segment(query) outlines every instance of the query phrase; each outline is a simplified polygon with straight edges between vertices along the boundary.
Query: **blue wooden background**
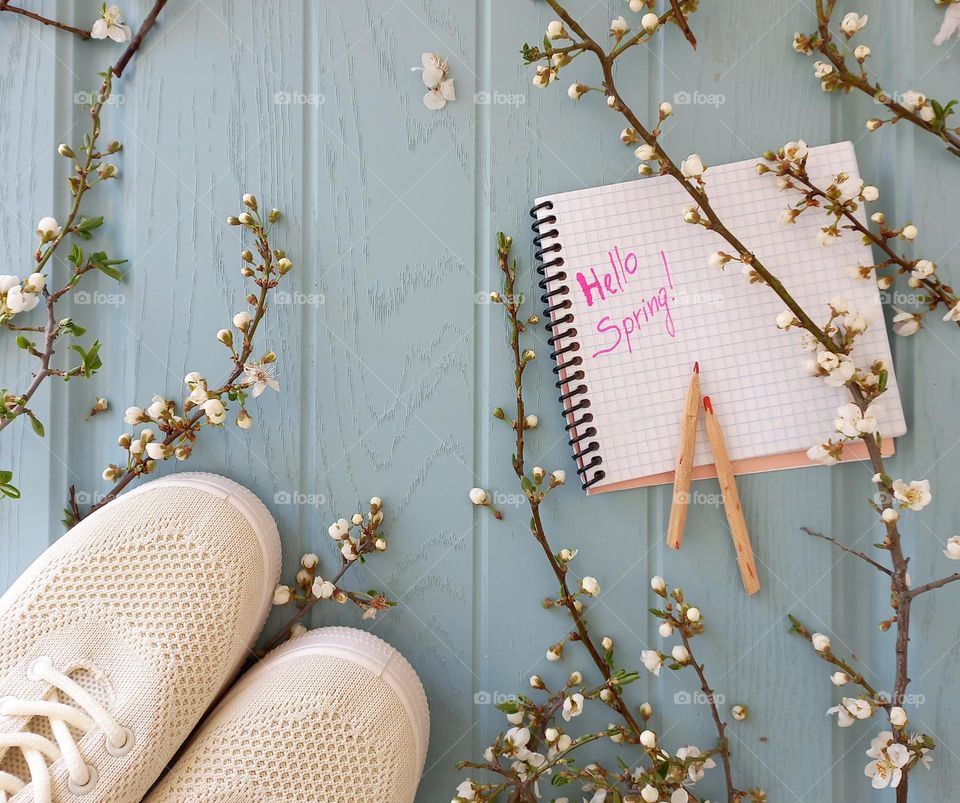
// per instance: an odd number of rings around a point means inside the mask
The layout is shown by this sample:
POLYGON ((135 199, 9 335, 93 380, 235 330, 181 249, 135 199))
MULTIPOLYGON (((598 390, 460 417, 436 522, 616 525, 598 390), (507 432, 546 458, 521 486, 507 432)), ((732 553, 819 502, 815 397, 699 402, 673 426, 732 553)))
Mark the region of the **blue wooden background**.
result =
MULTIPOLYGON (((72 315, 104 341, 104 370, 93 380, 45 390, 38 405, 49 431, 42 442, 20 423, 0 438, 0 465, 14 468, 25 499, 0 504, 0 583, 7 586, 59 533, 65 488, 73 482, 88 500, 104 490, 99 471, 116 458, 123 407, 157 393, 177 397, 189 369, 217 377, 226 367, 214 334, 242 305, 238 234, 223 223, 246 190, 289 213, 281 239, 298 265, 287 289, 300 294, 270 312, 266 338, 279 356, 281 395, 267 394, 254 406, 255 429, 206 433, 191 465, 228 474, 256 489, 279 520, 290 575, 302 551, 317 550, 330 567, 335 557, 325 526, 375 493, 386 500, 393 547, 367 565, 362 583, 388 588, 401 606, 370 627, 408 655, 426 684, 433 715, 433 739, 419 801, 448 800, 457 784, 453 761, 476 755, 504 723, 488 700, 524 687, 532 670, 552 674, 587 665, 573 649, 565 667, 547 666, 542 651, 566 632, 566 621, 538 605, 552 586, 521 509, 506 503, 504 524, 471 510, 465 492, 476 483, 512 494, 508 431, 492 427, 488 410, 511 399, 500 311, 478 301, 496 280, 490 252, 495 230, 510 230, 528 267, 531 250, 527 211, 533 195, 635 177, 636 159, 617 141, 621 121, 590 97, 574 107, 561 87, 535 92, 516 52, 524 40, 538 41, 550 17, 546 4, 524 0, 415 0, 255 3, 250 0, 172 0, 105 115, 105 135, 122 140, 121 179, 93 202, 109 218, 100 240, 131 261, 124 285, 87 285, 121 297, 73 305, 72 315), (460 98, 438 114, 425 110, 417 67, 425 49, 447 56, 460 98), (98 394, 110 399, 113 411, 86 423, 83 416, 98 394)), ((730 729, 738 783, 765 786, 772 801, 859 801, 871 798, 863 753, 880 722, 838 731, 823 712, 838 699, 827 669, 785 626, 790 611, 862 659, 868 679, 884 690, 892 686, 892 636, 876 629, 887 596, 875 572, 800 534, 806 524, 865 548, 878 537, 867 508, 869 469, 855 465, 745 477, 741 487, 766 587, 754 600, 742 595, 722 508, 694 506, 683 553, 673 555, 663 544, 670 489, 634 490, 587 501, 572 485, 558 493, 546 516, 556 546, 580 547, 576 570, 598 576, 606 589, 589 616, 637 662, 640 650, 659 641, 646 609, 650 574, 686 587, 705 612, 709 633, 697 642, 717 692, 751 707, 751 719, 730 729)), ((705 1, 693 21, 702 45, 694 56, 674 28, 619 66, 621 89, 647 114, 679 92, 714 94, 718 103, 678 105, 665 140, 676 156, 697 150, 709 164, 748 158, 799 136, 814 144, 850 138, 891 219, 920 226, 917 253, 936 260, 952 278, 956 244, 957 160, 904 124, 866 136, 862 121, 875 112, 870 99, 824 97, 808 60, 789 49, 793 32, 814 28, 812 0, 751 0, 733 4, 705 1)), ((0 254, 4 272, 27 274, 37 219, 65 212, 58 141, 79 141, 87 120, 76 98, 120 52, 115 44, 85 43, 6 14, 0 16, 0 110, 0 254)), ((958 524, 957 331, 937 322, 915 338, 893 344, 910 430, 891 465, 895 476, 931 479, 935 505, 904 520, 915 583, 949 571, 940 549, 958 524)), ((933 770, 915 774, 916 800, 954 800, 960 757, 957 593, 952 587, 916 604, 911 720, 939 741, 933 770)), ((930 0, 895 3, 859 2, 883 84, 893 90, 919 89, 945 100, 957 89, 957 47, 929 45, 943 14, 930 0)), ((636 683, 634 701, 651 700, 668 744, 708 743, 712 732, 705 707, 676 703, 693 678, 668 673, 636 683)), ((546 361, 540 361, 529 394, 543 424, 533 439, 531 462, 571 470, 546 361)), ((627 7, 622 0, 572 0, 570 6, 599 34, 627 7)), ((87 26, 98 2, 23 2, 87 26)), ((29 368, 9 341, 1 348, 4 384, 29 368)), ((124 6, 135 26, 151 4, 137 0, 124 6)), ((722 790, 718 769, 701 787, 714 798, 722 790)), ((321 619, 356 624, 353 613, 337 609, 321 619)), ((586 66, 566 76, 599 83, 586 66)))

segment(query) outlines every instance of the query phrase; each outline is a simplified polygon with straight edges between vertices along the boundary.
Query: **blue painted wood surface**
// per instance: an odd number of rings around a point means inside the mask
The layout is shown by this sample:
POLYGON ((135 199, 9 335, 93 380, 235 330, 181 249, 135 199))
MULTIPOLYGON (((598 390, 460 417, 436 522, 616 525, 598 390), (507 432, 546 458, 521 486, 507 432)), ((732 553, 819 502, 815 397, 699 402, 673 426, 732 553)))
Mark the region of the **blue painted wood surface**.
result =
MULTIPOLYGON (((448 800, 457 782, 453 761, 478 755, 504 722, 487 700, 524 688, 530 672, 587 667, 573 649, 564 669, 545 666, 544 649, 564 634, 567 623, 538 604, 553 588, 520 508, 507 505, 505 524, 473 512, 465 494, 474 484, 513 494, 507 432, 491 426, 489 409, 511 398, 500 311, 477 301, 496 281, 490 246, 496 229, 511 231, 529 265, 528 207, 535 194, 633 178, 637 161, 617 140, 621 120, 590 98, 573 106, 559 87, 535 92, 516 52, 524 40, 537 41, 550 18, 545 4, 520 0, 424 0, 258 3, 247 0, 172 1, 104 116, 106 135, 123 141, 122 179, 93 202, 109 221, 100 239, 132 262, 120 291, 104 279, 94 286, 118 303, 72 304, 72 314, 104 341, 105 368, 94 380, 44 390, 37 408, 49 425, 43 442, 19 424, 0 437, 0 464, 13 466, 26 499, 0 505, 0 582, 5 586, 58 535, 65 488, 72 482, 90 499, 104 489, 99 471, 119 454, 114 444, 124 406, 159 393, 177 397, 189 369, 217 377, 226 367, 214 334, 242 304, 238 235, 223 222, 246 190, 288 212, 281 243, 295 259, 291 303, 273 308, 265 332, 279 359, 282 393, 258 400, 253 430, 206 434, 191 464, 247 482, 269 503, 281 526, 288 572, 308 549, 335 563, 325 525, 375 493, 386 501, 393 547, 362 570, 363 584, 384 587, 402 604, 370 628, 408 655, 426 684, 433 714, 433 740, 419 801, 448 800), (447 56, 460 98, 438 114, 425 110, 416 67, 425 49, 447 56), (111 400, 113 411, 85 423, 84 414, 98 394, 111 400)), ((800 535, 805 524, 867 549, 878 536, 867 507, 869 469, 855 465, 745 477, 740 485, 766 588, 753 600, 742 595, 722 508, 694 506, 683 553, 672 554, 662 545, 671 491, 663 487, 585 500, 575 487, 564 488, 545 515, 556 546, 580 547, 577 570, 598 576, 606 589, 589 616, 634 659, 659 640, 647 610, 649 576, 658 572, 692 592, 708 618, 708 634, 697 642, 715 687, 728 701, 749 704, 752 718, 730 730, 738 781, 763 785, 774 801, 864 801, 873 796, 862 771, 873 726, 837 730, 822 713, 838 699, 825 667, 785 627, 792 612, 862 659, 870 681, 887 690, 892 683, 892 638, 875 627, 887 594, 868 568, 800 535)), ((936 260, 951 279, 956 261, 956 159, 905 125, 866 136, 870 99, 825 97, 812 76, 812 62, 790 51, 792 33, 815 27, 809 1, 753 0, 732 4, 705 1, 693 21, 702 45, 694 56, 673 28, 619 65, 621 90, 651 117, 660 101, 684 92, 716 96, 717 103, 678 105, 664 140, 675 155, 696 151, 710 164, 749 158, 799 136, 814 144, 851 138, 890 218, 919 225, 918 253, 936 260)), ((62 162, 51 157, 58 141, 78 141, 86 120, 75 98, 119 52, 2 15, 0 43, 8 68, 0 78, 0 249, 6 272, 26 273, 36 219, 64 212, 62 162)), ((927 332, 893 345, 910 431, 890 465, 897 476, 931 478, 935 505, 904 520, 915 583, 948 572, 940 543, 957 530, 960 453, 955 416, 960 341, 955 331, 934 323, 927 332)), ((934 770, 913 776, 916 800, 953 800, 960 763, 956 590, 922 598, 914 613, 913 725, 938 737, 934 770)), ((930 2, 894 3, 859 2, 884 86, 950 98, 957 85, 957 46, 929 46, 943 13, 930 2)), ((670 674, 636 683, 633 701, 651 700, 673 746, 711 741, 705 707, 676 704, 691 678, 670 674)), ((571 470, 546 361, 539 362, 528 394, 542 421, 531 445, 531 463, 571 470)), ((618 0, 569 3, 596 33, 627 8, 618 0)), ((94 19, 97 2, 42 2, 43 10, 81 22, 94 19)), ((0 351, 5 385, 29 368, 9 342, 0 351)), ((349 612, 328 610, 314 623, 358 623, 349 612)), ((150 3, 138 0, 125 10, 138 23, 150 3)), ((716 773, 701 788, 715 798, 722 789, 716 773)), ((587 66, 566 76, 600 83, 587 66)), ((696 487, 716 494, 713 480, 696 487)))

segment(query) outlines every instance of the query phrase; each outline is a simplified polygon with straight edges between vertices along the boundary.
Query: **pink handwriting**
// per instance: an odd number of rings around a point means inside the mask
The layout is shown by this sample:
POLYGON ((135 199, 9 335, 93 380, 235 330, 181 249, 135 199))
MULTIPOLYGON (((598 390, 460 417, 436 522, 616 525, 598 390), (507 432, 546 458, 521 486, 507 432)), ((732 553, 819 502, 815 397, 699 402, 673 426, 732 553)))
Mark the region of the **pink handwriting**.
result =
MULTIPOLYGON (((660 321, 670 338, 676 338, 676 330, 669 302, 677 300, 672 293, 674 286, 666 254, 661 249, 660 259, 665 275, 665 283, 647 298, 640 300, 640 304, 625 317, 618 321, 606 314, 596 323, 596 331, 610 340, 610 344, 591 355, 595 358, 609 354, 625 346, 629 353, 633 353, 633 336, 640 332, 645 325, 660 321)), ((601 300, 621 292, 628 278, 637 272, 638 261, 635 254, 629 253, 621 261, 619 251, 615 248, 610 257, 614 272, 605 274, 603 281, 586 283, 581 273, 577 273, 577 278, 588 302, 588 306, 592 305, 593 293, 597 293, 601 300), (627 270, 628 265, 632 266, 632 271, 627 270)))

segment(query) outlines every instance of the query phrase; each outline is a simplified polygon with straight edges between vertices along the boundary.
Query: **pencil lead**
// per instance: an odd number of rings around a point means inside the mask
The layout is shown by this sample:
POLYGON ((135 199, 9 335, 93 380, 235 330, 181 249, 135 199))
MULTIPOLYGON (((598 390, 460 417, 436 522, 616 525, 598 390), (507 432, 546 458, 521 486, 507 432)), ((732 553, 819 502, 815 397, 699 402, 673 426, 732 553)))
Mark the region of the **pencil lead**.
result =
POLYGON ((708 413, 713 414, 713 410, 711 401, 709 396, 704 396, 703 399, 704 408, 708 413))

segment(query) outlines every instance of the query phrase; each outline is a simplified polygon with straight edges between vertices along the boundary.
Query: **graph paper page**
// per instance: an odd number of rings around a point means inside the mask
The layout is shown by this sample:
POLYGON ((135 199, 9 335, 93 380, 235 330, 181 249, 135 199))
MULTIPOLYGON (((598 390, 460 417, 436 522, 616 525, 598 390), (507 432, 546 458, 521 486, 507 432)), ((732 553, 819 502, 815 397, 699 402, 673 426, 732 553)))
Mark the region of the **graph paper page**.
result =
MULTIPOLYGON (((718 235, 681 219, 691 200, 671 177, 659 177, 537 198, 537 204, 551 200, 554 208, 538 212, 539 219, 555 214, 563 267, 546 268, 548 278, 565 271, 576 335, 558 342, 557 348, 577 340, 600 454, 605 477, 601 485, 646 477, 674 469, 683 401, 694 361, 700 362, 702 393, 711 396, 733 461, 802 451, 830 436, 837 407, 846 401, 846 392, 809 375, 805 367, 813 353, 801 349, 801 333, 776 329, 775 318, 786 307, 767 285, 748 283, 736 261, 721 271, 707 266, 708 255, 727 246, 718 235)), ((707 169, 704 177, 711 202, 722 220, 749 247, 818 323, 826 320, 828 300, 840 296, 865 315, 871 325, 858 340, 852 357, 861 367, 881 358, 890 368, 889 389, 878 401, 882 434, 891 438, 906 430, 876 283, 849 277, 850 268, 874 263, 870 248, 849 232, 830 246, 820 246, 816 234, 829 220, 819 208, 803 213, 792 226, 778 223, 778 213, 800 197, 797 191, 778 191, 774 177, 756 175, 756 159, 707 169)), ((860 181, 853 145, 848 142, 809 149, 808 174, 822 187, 841 171, 860 181)), ((696 466, 713 462, 701 420, 695 459, 696 466)))

